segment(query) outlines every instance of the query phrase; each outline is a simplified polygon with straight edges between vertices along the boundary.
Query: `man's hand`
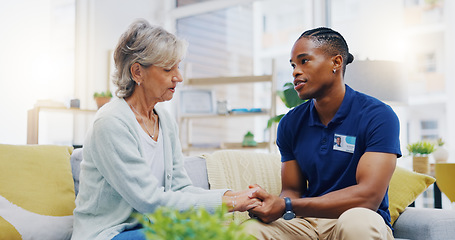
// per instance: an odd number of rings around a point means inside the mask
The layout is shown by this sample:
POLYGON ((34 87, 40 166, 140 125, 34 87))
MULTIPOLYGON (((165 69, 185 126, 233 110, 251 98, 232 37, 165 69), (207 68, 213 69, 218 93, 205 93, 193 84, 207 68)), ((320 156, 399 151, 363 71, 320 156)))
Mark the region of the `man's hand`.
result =
POLYGON ((250 216, 251 216, 260 220, 263 222, 268 223, 272 222, 281 217, 282 217, 285 210, 285 203, 284 199, 277 196, 272 195, 268 193, 258 185, 251 185, 250 188, 258 189, 250 194, 250 198, 256 198, 262 201, 262 205, 256 207, 249 210, 250 216))

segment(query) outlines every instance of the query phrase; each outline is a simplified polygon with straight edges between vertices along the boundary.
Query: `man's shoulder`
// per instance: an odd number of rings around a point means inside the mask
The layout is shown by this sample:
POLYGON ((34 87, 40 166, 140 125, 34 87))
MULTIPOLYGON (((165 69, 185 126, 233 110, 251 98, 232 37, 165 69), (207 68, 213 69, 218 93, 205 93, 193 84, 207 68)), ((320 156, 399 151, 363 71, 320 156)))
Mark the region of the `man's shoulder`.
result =
POLYGON ((310 103, 312 101, 307 101, 291 109, 286 113, 285 114, 280 122, 281 123, 286 121, 290 121, 292 122, 296 121, 300 119, 300 120, 304 118, 303 116, 309 114, 311 108, 310 103))
POLYGON ((301 114, 305 112, 307 112, 311 109, 312 101, 313 100, 308 100, 289 110, 287 114, 301 114))
POLYGON ((353 104, 357 105, 356 108, 357 109, 368 112, 374 111, 372 112, 393 112, 392 108, 386 103, 377 98, 367 94, 358 91, 354 91, 353 98, 354 98, 354 102, 353 104))

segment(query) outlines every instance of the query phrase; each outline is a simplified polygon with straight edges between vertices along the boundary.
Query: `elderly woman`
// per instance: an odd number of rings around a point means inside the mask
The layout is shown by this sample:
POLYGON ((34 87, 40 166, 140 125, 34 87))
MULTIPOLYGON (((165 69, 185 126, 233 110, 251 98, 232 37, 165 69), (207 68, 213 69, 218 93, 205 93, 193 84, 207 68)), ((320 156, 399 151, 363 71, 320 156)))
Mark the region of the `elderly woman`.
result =
POLYGON ((139 224, 131 216, 134 212, 151 213, 161 206, 165 206, 184 210, 194 207, 204 207, 211 212, 223 203, 227 205, 231 211, 245 211, 262 204, 256 199, 249 197, 253 189, 237 192, 226 190, 205 190, 192 186, 183 166, 183 156, 178 136, 177 125, 172 116, 156 103, 172 100, 178 83, 183 81, 178 66, 186 51, 186 43, 160 27, 152 26, 143 19, 133 23, 121 37, 115 51, 114 56, 117 71, 114 82, 118 87, 116 94, 118 98, 103 106, 97 113, 94 123, 87 136, 84 145, 84 159, 81 164, 80 191, 77 197, 74 213, 74 230, 72 239, 145 239, 139 224))

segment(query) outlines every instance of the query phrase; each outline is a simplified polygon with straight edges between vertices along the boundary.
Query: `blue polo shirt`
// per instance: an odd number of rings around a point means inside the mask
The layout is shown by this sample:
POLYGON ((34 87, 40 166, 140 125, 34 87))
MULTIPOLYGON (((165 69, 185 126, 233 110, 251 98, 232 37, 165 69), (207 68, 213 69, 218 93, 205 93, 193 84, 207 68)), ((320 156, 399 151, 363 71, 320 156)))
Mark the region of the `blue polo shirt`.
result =
MULTIPOLYGON (((288 112, 279 123, 277 135, 277 142, 282 158, 282 162, 296 159, 303 174, 308 180, 308 188, 302 197, 316 197, 357 184, 356 179, 356 169, 361 156, 366 152, 377 152, 392 153, 401 158, 399 135, 399 120, 391 107, 372 97, 356 91, 346 85, 346 92, 342 103, 336 114, 326 127, 319 119, 313 100, 308 101, 296 107, 288 112)), ((383 217, 385 222, 390 226, 390 214, 388 210, 388 191, 387 191, 377 212, 383 217)))

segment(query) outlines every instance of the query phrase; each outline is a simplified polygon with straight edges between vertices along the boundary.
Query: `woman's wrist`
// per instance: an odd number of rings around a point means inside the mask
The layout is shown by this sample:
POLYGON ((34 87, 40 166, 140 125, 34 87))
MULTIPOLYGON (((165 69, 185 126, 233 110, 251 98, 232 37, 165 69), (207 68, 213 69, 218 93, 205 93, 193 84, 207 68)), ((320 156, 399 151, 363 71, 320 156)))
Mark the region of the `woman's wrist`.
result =
POLYGON ((232 206, 232 211, 235 211, 235 208, 237 204, 236 200, 237 201, 236 197, 237 199, 237 196, 235 195, 233 196, 231 196, 232 206))
POLYGON ((236 210, 236 207, 238 207, 237 196, 238 195, 225 194, 222 198, 222 202, 227 206, 229 211, 231 212, 236 210))

